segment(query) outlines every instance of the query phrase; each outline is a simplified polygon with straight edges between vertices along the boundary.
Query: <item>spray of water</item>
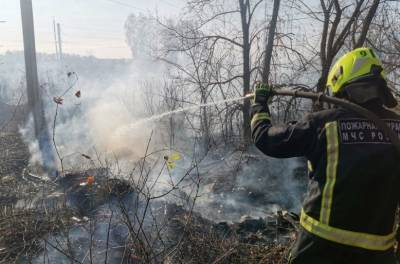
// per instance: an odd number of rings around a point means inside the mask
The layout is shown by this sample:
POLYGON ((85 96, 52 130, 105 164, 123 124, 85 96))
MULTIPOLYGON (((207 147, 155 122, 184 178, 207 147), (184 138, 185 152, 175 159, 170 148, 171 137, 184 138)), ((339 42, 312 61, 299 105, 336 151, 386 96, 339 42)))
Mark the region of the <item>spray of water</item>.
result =
POLYGON ((179 108, 175 110, 151 116, 147 118, 141 119, 129 124, 126 126, 121 127, 117 129, 115 135, 119 136, 128 132, 136 128, 141 125, 154 121, 159 120, 165 117, 180 113, 185 112, 193 111, 203 107, 206 107, 218 105, 225 103, 229 103, 239 101, 241 101, 249 98, 249 95, 245 95, 247 96, 238 97, 230 99, 220 100, 208 103, 200 104, 188 107, 183 108, 179 108))

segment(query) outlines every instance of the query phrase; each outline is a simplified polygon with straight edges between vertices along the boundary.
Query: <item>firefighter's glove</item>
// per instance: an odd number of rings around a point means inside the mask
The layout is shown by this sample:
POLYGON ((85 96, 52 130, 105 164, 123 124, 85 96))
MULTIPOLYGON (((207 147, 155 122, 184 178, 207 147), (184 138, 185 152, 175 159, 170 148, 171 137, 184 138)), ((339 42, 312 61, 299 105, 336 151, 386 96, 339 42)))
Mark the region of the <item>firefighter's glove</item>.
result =
POLYGON ((273 88, 267 84, 262 83, 258 83, 255 90, 254 97, 252 104, 252 114, 254 114, 258 112, 265 112, 269 113, 268 105, 270 102, 273 95, 273 88))
POLYGON ((270 85, 262 83, 258 83, 256 86, 254 97, 254 104, 259 104, 263 106, 266 106, 270 101, 273 95, 273 89, 270 85))

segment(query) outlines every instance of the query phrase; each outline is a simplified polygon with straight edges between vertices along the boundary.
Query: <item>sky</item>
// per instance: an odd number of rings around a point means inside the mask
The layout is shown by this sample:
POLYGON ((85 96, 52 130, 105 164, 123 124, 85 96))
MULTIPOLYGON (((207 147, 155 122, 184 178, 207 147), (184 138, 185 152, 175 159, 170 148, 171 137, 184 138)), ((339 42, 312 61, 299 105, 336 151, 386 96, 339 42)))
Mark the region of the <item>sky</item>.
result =
MULTIPOLYGON (((157 14, 161 16, 170 16, 177 15, 184 4, 184 0, 70 0, 32 0, 33 6, 37 52, 55 53, 55 49, 53 25, 53 20, 60 24, 61 28, 64 52, 101 58, 130 58, 131 54, 125 40, 124 25, 125 21, 129 14, 136 13, 144 13, 157 14)), ((20 0, 0 0, 0 54, 9 51, 23 50, 23 43, 21 23, 20 4, 20 0)))

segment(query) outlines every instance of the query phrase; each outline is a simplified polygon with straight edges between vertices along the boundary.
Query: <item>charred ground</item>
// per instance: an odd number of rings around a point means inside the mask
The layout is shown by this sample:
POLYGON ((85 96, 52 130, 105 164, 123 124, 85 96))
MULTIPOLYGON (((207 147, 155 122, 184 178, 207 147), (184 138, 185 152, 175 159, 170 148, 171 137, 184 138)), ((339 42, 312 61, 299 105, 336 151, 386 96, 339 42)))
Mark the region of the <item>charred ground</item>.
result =
MULTIPOLYGON (((68 173, 56 181, 50 181, 36 175, 31 167, 29 151, 17 129, 20 120, 13 120, 13 126, 0 134, 1 153, 0 180, 1 195, 0 234, 0 263, 68 263, 88 263, 102 261, 109 263, 284 263, 290 244, 294 237, 295 227, 286 220, 294 219, 290 215, 268 214, 260 218, 245 216, 229 221, 216 222, 205 218, 195 209, 196 205, 188 206, 181 202, 174 202, 162 200, 149 203, 140 193, 138 186, 125 179, 118 179, 105 168, 96 168, 68 173), (94 175, 96 182, 89 186, 83 184, 89 175, 94 175), (146 206, 152 207, 146 213, 146 206)), ((210 190, 221 200, 229 193, 235 192, 235 184, 227 184, 233 180, 221 170, 220 175, 213 183, 210 178, 205 182, 212 185, 210 190)), ((236 191, 240 193, 239 197, 246 197, 255 203, 261 205, 267 197, 244 188, 236 191)), ((210 211, 220 208, 221 202, 209 203, 210 211)), ((248 156, 247 162, 255 157, 248 156)))

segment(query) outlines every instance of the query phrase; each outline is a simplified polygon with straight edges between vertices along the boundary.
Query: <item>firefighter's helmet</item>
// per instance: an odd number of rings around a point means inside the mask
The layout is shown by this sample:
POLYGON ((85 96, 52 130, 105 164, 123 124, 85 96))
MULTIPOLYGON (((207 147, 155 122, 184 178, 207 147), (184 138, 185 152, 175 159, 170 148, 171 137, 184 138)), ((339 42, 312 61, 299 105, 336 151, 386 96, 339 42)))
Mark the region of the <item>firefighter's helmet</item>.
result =
MULTIPOLYGON (((364 93, 358 89, 353 89, 354 85, 352 84, 361 84, 359 83, 368 84, 374 82, 380 83, 379 87, 380 91, 376 91, 375 95, 379 95, 385 105, 393 108, 397 103, 387 86, 386 78, 381 61, 377 56, 372 49, 363 47, 352 50, 341 57, 332 68, 328 75, 327 85, 326 86, 333 95, 341 94, 351 87, 356 94, 364 93)), ((366 95, 370 92, 372 96, 375 93, 364 89, 365 97, 361 100, 364 101, 370 97, 366 95)), ((369 86, 364 85, 365 88, 369 86)))

